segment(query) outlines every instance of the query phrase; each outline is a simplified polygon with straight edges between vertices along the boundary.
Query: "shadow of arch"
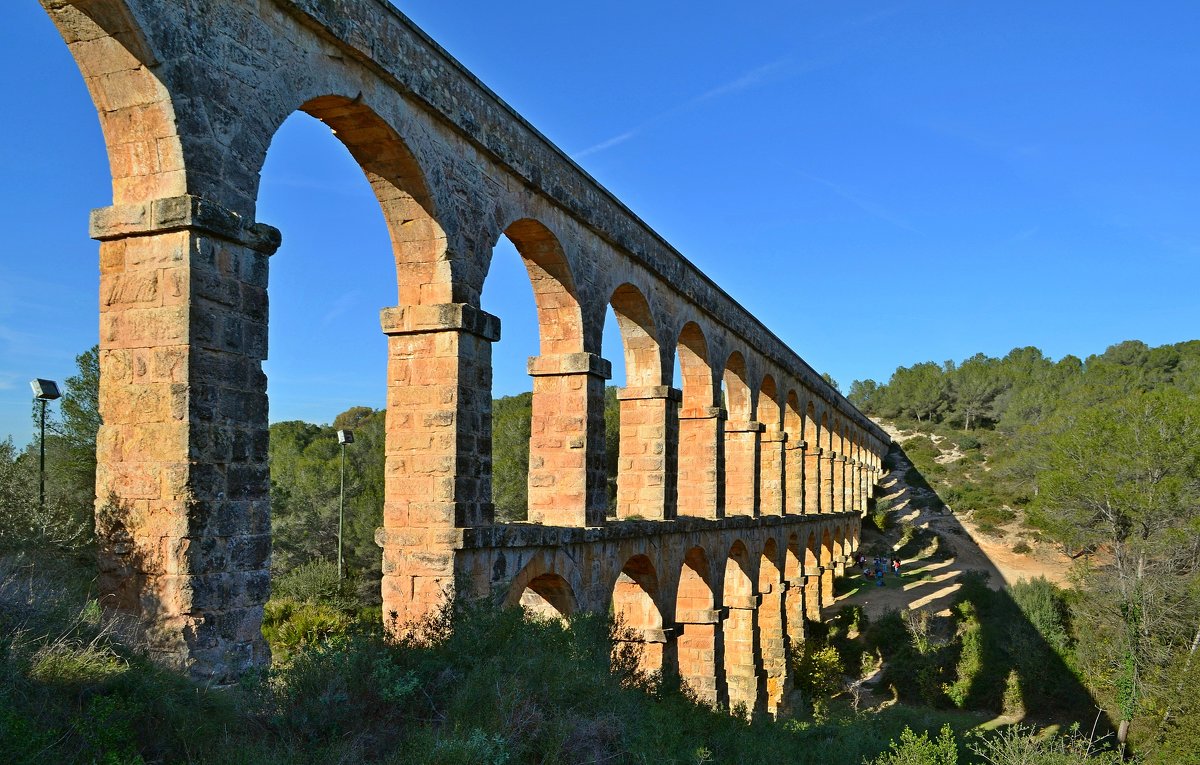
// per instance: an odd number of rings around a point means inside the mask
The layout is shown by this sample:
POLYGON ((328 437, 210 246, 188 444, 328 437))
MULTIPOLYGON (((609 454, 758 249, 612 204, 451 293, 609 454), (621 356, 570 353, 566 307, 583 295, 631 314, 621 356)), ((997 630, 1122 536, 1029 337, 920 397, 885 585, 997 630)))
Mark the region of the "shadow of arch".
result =
POLYGON ((613 649, 620 655, 625 650, 640 670, 645 673, 661 672, 663 668, 664 650, 666 640, 661 611, 658 604, 659 582, 655 568, 647 556, 639 554, 627 559, 614 583, 612 593, 612 607, 614 618, 618 626, 618 636, 613 649))
POLYGON ((703 548, 695 546, 686 553, 682 564, 676 600, 676 621, 679 630, 676 645, 679 676, 698 699, 714 707, 724 694, 724 680, 721 661, 722 637, 719 614, 714 608, 714 592, 708 558, 703 548))
POLYGON ((761 672, 758 693, 768 713, 776 716, 781 709, 787 685, 787 647, 784 630, 783 576, 780 566, 780 551, 774 538, 766 540, 759 562, 758 589, 760 602, 756 614, 756 625, 759 636, 761 672))
POLYGON ((761 669, 755 615, 758 605, 758 598, 754 591, 754 568, 749 551, 740 539, 731 545, 724 564, 723 595, 722 601, 727 613, 723 626, 725 684, 731 709, 742 708, 748 716, 757 709, 759 699, 758 688, 761 669))

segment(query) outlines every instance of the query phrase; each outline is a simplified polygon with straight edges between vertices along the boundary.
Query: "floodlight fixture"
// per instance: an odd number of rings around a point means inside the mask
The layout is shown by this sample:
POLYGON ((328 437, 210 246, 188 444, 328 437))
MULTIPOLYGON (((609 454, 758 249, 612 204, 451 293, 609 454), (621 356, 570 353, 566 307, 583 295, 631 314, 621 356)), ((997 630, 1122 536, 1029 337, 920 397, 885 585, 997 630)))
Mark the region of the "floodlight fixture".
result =
POLYGON ((37 378, 30 383, 36 398, 43 401, 55 400, 62 396, 55 381, 37 378))
POLYGON ((345 477, 345 446, 354 442, 353 430, 345 429, 337 430, 338 442, 341 446, 341 467, 340 471, 341 477, 339 496, 339 510, 337 540, 338 544, 338 575, 340 581, 344 576, 343 551, 343 529, 344 507, 345 477))
POLYGON ((47 402, 60 398, 61 394, 55 381, 40 378, 36 378, 30 382, 36 400, 40 401, 40 439, 39 506, 43 514, 45 507, 45 433, 46 411, 47 402))

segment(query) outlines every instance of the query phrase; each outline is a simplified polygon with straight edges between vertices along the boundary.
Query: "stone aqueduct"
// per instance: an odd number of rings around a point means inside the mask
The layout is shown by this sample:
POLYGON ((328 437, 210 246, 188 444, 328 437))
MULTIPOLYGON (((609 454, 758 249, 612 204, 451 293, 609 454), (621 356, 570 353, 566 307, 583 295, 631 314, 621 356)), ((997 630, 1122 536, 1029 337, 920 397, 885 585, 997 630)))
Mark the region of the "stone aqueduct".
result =
POLYGON ((388 349, 385 511, 377 539, 383 550, 385 618, 395 627, 438 608, 449 587, 553 612, 614 610, 630 629, 646 667, 675 668, 705 698, 774 710, 787 686, 786 651, 831 595, 833 577, 854 549, 889 439, 780 341, 385 0, 40 0, 69 46, 98 109, 113 179, 113 206, 92 212, 91 233, 100 243, 101 430, 98 443, 97 518, 102 545, 101 585, 110 606, 138 615, 149 647, 160 661, 219 683, 270 659, 259 628, 269 588, 270 528, 266 380, 268 263, 280 233, 254 220, 260 173, 272 135, 298 109, 326 123, 357 160, 376 193, 390 232, 398 287, 397 305, 380 314, 388 349), (503 234, 516 245, 532 281, 540 329, 540 355, 528 361, 534 391, 527 524, 494 524, 491 495, 491 349, 500 323, 478 307, 493 248, 503 234), (619 394, 621 429, 616 521, 606 520, 603 397, 610 364, 599 356, 604 313, 610 304, 618 318, 628 374, 619 394), (677 355, 683 380, 671 379, 677 355))

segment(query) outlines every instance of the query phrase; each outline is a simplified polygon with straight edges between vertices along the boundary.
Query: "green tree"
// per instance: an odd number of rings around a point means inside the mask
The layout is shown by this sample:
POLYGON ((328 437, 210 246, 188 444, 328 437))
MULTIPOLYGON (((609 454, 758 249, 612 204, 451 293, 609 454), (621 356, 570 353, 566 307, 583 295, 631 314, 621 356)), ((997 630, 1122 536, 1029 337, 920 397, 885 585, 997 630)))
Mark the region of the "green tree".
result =
POLYGON ((1200 629, 1200 604, 1197 595, 1200 573, 1200 544, 1196 541, 1200 523, 1200 401, 1171 388, 1145 393, 1135 393, 1117 401, 1068 415, 1071 423, 1049 439, 1047 465, 1037 502, 1044 526, 1070 548, 1108 550, 1112 562, 1089 571, 1084 597, 1079 606, 1081 629, 1080 656, 1094 683, 1109 694, 1120 715, 1119 739, 1123 744, 1133 721, 1141 714, 1161 715, 1178 701, 1170 672, 1200 629))
POLYGON ((953 414, 963 425, 964 429, 970 430, 982 420, 995 418, 994 402, 1006 386, 996 361, 980 353, 966 360, 949 375, 953 399, 953 414))
POLYGON ((493 401, 492 451, 493 485, 493 498, 497 520, 503 522, 526 520, 528 516, 528 474, 532 408, 532 393, 524 393, 515 396, 503 397, 493 401))

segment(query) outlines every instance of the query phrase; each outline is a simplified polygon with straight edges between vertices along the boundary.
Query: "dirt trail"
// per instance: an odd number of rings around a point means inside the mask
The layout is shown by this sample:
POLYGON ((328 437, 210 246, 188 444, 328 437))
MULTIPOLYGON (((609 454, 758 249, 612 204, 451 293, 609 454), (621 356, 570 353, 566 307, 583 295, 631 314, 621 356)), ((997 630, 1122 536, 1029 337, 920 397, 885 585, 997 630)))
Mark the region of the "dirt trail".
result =
MULTIPOLYGON (((905 470, 912 465, 901 458, 895 469, 882 480, 884 496, 897 509, 898 527, 884 535, 864 527, 860 549, 869 558, 875 554, 890 555, 898 549, 905 555, 899 579, 889 573, 882 588, 866 580, 857 572, 854 590, 839 598, 835 607, 853 604, 862 605, 871 619, 893 609, 926 609, 938 613, 945 612, 953 602, 960 574, 967 571, 980 571, 988 573, 990 586, 997 589, 1040 576, 1060 584, 1067 582, 1071 559, 1046 544, 1030 543, 1031 553, 1014 553, 1016 523, 999 539, 981 533, 969 522, 951 513, 917 506, 911 501, 921 493, 904 483, 905 470), (908 523, 917 530, 914 540, 905 546, 901 545, 900 526, 908 523)), ((895 440, 903 442, 904 434, 884 425, 895 440)))

